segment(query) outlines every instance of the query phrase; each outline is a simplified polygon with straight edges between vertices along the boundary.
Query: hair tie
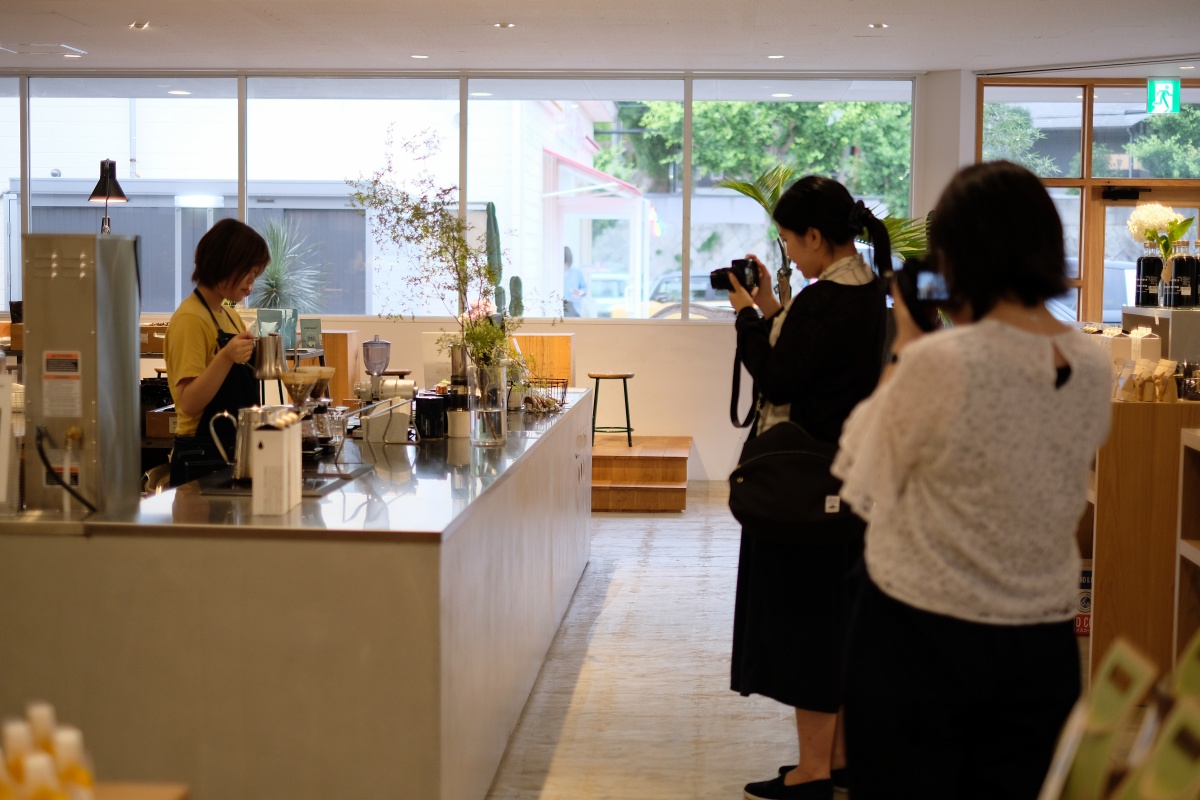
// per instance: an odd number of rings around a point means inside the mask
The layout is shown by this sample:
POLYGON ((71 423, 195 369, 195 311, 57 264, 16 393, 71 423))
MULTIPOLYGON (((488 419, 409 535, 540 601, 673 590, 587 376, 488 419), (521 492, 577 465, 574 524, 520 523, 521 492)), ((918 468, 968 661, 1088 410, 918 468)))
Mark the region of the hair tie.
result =
POLYGON ((872 212, 866 207, 864 201, 860 199, 855 204, 853 209, 851 210, 850 219, 857 227, 865 227, 874 216, 872 212))

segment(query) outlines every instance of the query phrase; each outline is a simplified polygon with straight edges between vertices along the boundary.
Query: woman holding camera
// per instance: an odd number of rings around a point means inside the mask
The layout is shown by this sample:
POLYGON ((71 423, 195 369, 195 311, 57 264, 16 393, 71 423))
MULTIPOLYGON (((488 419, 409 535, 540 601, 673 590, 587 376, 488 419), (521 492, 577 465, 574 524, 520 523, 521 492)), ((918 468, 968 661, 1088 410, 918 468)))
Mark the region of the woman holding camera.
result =
POLYGON ((1080 691, 1080 663, 1073 625, 1080 566, 1075 534, 1085 503, 1090 463, 1107 434, 1111 370, 1101 349, 1051 315, 1044 302, 1065 293, 1063 231, 1053 202, 1036 175, 1008 161, 967 166, 954 177, 937 203, 930 227, 930 266, 945 278, 949 299, 942 305, 955 327, 925 335, 912 319, 929 308, 907 308, 897 296, 894 362, 871 397, 855 410, 843 432, 833 472, 844 480, 842 495, 868 523, 865 559, 868 576, 852 625, 847 661, 846 728, 854 798, 1036 798, 1051 760, 1058 733, 1080 691))
MULTIPOLYGON (((259 403, 259 384, 250 361, 254 353, 255 337, 244 328, 241 318, 226 307, 224 302, 237 303, 249 296, 255 281, 271 259, 266 242, 254 229, 232 218, 218 221, 198 242, 195 253, 194 292, 182 301, 170 320, 163 349, 170 389, 177 413, 177 431, 170 459, 173 487, 210 473, 224 466, 209 430, 209 419, 224 410, 236 415, 239 409, 259 403)), ((233 438, 222 440, 227 453, 234 453, 233 438)), ((228 437, 233 437, 232 426, 224 426, 228 437)))
MULTIPOLYGON (((823 177, 808 175, 784 192, 773 214, 789 258, 811 283, 783 307, 772 293, 770 271, 753 255, 759 283, 750 293, 732 276, 730 300, 736 310, 737 350, 761 397, 753 436, 781 421, 791 418, 819 441, 836 442, 850 410, 873 391, 880 373, 884 332, 884 289, 854 244, 865 229, 873 242, 875 267, 883 271, 890 265, 890 244, 885 226, 840 183, 823 177)), ((830 800, 845 761, 839 741, 843 644, 850 592, 848 573, 861 557, 863 527, 854 519, 842 536, 806 539, 804 530, 758 530, 743 526, 738 572, 732 663, 732 688, 743 695, 762 694, 794 708, 799 745, 799 764, 782 768, 776 777, 746 785, 746 798, 830 800)))

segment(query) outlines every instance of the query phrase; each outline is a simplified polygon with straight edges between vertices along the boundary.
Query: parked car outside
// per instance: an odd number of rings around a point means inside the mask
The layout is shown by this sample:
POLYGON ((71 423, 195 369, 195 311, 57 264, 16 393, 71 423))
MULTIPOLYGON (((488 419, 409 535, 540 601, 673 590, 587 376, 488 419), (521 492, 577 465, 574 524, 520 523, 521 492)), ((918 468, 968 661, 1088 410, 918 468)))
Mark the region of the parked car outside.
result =
POLYGON ((630 281, 630 275, 621 273, 598 273, 591 274, 589 291, 597 318, 608 318, 612 316, 612 309, 614 305, 625 302, 627 288, 630 281))
MULTIPOLYGON (((711 319, 731 319, 735 316, 726 291, 713 289, 708 272, 690 273, 690 316, 711 319)), ((651 290, 643 311, 645 318, 656 319, 679 318, 682 312, 682 273, 668 273, 658 277, 651 290)), ((630 318, 630 307, 627 302, 612 306, 611 313, 612 318, 630 318)))

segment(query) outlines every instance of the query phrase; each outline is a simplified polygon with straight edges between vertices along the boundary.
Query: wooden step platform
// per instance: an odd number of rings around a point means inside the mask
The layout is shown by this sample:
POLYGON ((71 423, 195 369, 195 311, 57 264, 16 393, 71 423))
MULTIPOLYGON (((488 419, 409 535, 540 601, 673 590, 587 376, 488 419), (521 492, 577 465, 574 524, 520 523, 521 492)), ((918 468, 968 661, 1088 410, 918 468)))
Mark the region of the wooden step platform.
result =
POLYGON ((682 511, 686 508, 687 463, 692 441, 691 437, 651 436, 634 436, 630 448, 624 435, 597 434, 592 450, 592 511, 682 511))

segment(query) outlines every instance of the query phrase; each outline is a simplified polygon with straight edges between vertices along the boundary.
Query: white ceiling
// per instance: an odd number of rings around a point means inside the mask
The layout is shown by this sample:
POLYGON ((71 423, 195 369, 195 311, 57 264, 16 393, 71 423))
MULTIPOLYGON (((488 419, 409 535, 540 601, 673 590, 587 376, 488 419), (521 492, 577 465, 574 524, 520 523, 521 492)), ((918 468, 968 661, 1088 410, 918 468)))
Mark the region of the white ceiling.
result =
MULTIPOLYGON (((2 0, 0 11, 0 73, 112 70, 308 70, 335 74, 341 70, 430 71, 619 70, 641 72, 688 70, 726 72, 916 73, 934 70, 1003 71, 1050 65, 1073 65, 1185 57, 1182 63, 1200 64, 1200 0, 742 0, 596 0, 586 3, 569 0, 457 0, 439 3, 410 0, 111 0, 2 0), (70 47, 87 53, 79 59, 64 58, 70 47), (144 31, 129 28, 134 21, 150 22, 144 31), (514 29, 496 29, 495 22, 515 22, 514 29), (887 23, 887 29, 870 29, 869 23, 887 23)), ((1172 74, 1200 77, 1174 63, 1167 67, 1132 66, 1121 75, 1172 74)))

